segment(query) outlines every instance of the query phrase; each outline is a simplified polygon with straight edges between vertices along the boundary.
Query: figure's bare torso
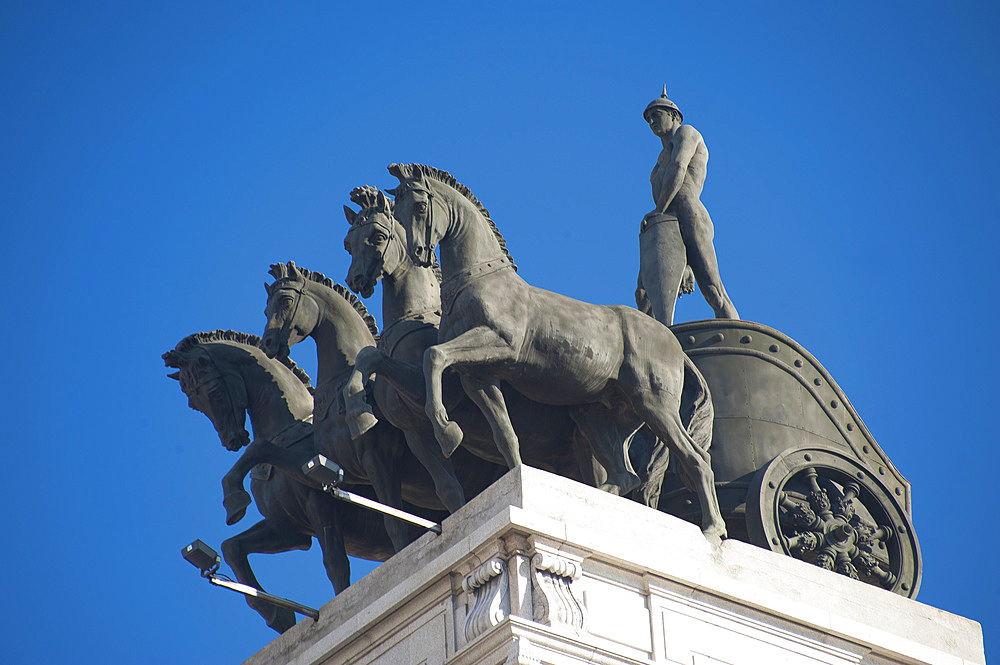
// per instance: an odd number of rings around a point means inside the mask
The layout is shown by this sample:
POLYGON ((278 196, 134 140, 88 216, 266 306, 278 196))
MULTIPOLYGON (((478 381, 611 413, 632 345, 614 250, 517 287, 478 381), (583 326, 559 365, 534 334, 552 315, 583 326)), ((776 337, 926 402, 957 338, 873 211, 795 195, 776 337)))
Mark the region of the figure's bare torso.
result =
POLYGON ((707 173, 708 152, 703 139, 698 131, 689 125, 681 125, 669 142, 661 151, 650 177, 653 199, 657 202, 666 184, 672 164, 676 162, 683 143, 694 144, 694 152, 687 166, 680 189, 667 208, 667 212, 682 213, 701 206, 700 199, 707 173))

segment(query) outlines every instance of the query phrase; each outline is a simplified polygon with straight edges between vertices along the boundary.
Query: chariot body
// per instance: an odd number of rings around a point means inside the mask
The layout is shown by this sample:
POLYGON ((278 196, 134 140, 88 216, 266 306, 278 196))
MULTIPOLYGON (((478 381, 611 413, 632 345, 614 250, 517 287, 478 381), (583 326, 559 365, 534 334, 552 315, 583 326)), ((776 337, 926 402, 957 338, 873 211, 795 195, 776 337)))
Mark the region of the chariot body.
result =
MULTIPOLYGON (((837 383, 813 356, 787 335, 758 323, 717 319, 673 325, 672 329, 709 384, 715 409, 711 456, 720 506, 732 537, 824 567, 908 597, 917 595, 921 575, 920 551, 911 520, 910 485, 882 451, 837 383)), ((665 483, 659 507, 669 513, 696 520, 700 510, 697 501, 672 474, 665 483)))

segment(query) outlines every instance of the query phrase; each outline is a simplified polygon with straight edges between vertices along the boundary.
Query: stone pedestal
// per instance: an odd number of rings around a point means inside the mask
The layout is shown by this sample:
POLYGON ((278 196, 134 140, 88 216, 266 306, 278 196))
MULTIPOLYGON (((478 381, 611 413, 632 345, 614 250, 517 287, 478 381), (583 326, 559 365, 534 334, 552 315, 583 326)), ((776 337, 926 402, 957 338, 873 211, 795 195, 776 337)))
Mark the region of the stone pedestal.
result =
POLYGON ((245 662, 252 664, 449 665, 532 665, 681 663, 686 665, 753 664, 948 664, 985 663, 980 624, 786 557, 730 539, 714 550, 693 524, 532 468, 515 469, 443 523, 442 535, 427 534, 324 606, 318 623, 306 618, 245 662))

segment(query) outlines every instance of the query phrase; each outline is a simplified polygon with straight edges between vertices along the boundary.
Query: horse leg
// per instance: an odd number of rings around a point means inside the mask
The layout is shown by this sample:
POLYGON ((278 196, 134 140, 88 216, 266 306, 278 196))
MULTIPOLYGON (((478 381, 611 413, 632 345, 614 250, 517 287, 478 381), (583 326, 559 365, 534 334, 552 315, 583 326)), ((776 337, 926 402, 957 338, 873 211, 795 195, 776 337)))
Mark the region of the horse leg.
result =
POLYGON ((640 485, 633 491, 632 498, 638 502, 655 509, 658 505, 664 475, 667 469, 669 461, 669 450, 665 443, 653 434, 648 426, 644 425, 633 433, 628 447, 629 453, 629 458, 633 468, 639 476, 641 481, 640 485))
POLYGON ((640 480, 632 468, 627 453, 627 445, 631 430, 620 427, 615 421, 611 410, 599 404, 591 404, 583 407, 570 409, 570 415, 576 424, 582 437, 587 441, 596 459, 604 468, 608 478, 598 489, 617 495, 624 495, 639 485, 640 480))
POLYGON ((490 426, 496 446, 511 469, 523 463, 519 451, 519 442, 510 420, 503 394, 498 384, 486 382, 462 374, 461 380, 464 391, 480 409, 490 426))
POLYGON ((683 426, 676 399, 666 399, 666 394, 650 388, 634 392, 635 401, 634 406, 656 435, 668 445, 671 453, 677 456, 680 467, 681 477, 687 487, 698 496, 702 512, 702 530, 708 541, 718 544, 727 535, 726 526, 719 507, 709 453, 701 449, 683 426))
POLYGON ((606 482, 607 476, 603 466, 599 463, 593 454, 590 442, 580 431, 579 427, 575 427, 572 436, 572 444, 574 457, 581 481, 586 483, 593 487, 598 487, 606 482))
MULTIPOLYGON (((231 567, 239 582, 263 590, 251 568, 247 556, 252 553, 276 553, 298 549, 307 550, 311 545, 311 536, 300 532, 287 524, 272 518, 265 518, 249 529, 222 542, 222 550, 226 563, 231 567)), ((296 622, 294 612, 260 600, 256 598, 246 597, 246 602, 265 619, 269 627, 281 633, 292 627, 296 622)))
POLYGON ((418 405, 425 401, 426 396, 424 377, 421 367, 386 355, 375 347, 365 347, 359 352, 355 362, 355 370, 344 389, 348 423, 351 430, 352 438, 356 438, 372 427, 377 421, 370 405, 365 398, 364 383, 374 375, 392 385, 403 399, 414 405, 418 405), (366 414, 372 415, 370 419, 366 414))
POLYGON ((275 445, 266 440, 255 440, 245 448, 243 453, 233 466, 223 477, 222 482, 224 498, 223 503, 227 513, 226 524, 232 525, 241 520, 252 501, 250 494, 245 490, 244 483, 246 477, 254 466, 260 463, 270 463, 290 475, 296 480, 310 487, 320 488, 317 484, 302 474, 301 467, 311 457, 311 453, 298 453, 275 445))
MULTIPOLYGON (((387 434, 383 431, 373 431, 368 434, 369 440, 362 447, 360 458, 365 474, 371 483, 379 502, 398 509, 402 509, 402 500, 401 483, 402 471, 395 462, 384 438, 387 434)), ((393 546, 395 552, 399 552, 411 542, 409 528, 402 521, 387 515, 384 518, 385 527, 393 546)), ((397 437, 397 431, 393 429, 390 434, 397 437)), ((392 445, 396 445, 395 440, 392 445)))
POLYGON ((365 384, 376 371, 382 353, 372 346, 362 347, 356 356, 354 368, 343 389, 343 394, 346 412, 345 417, 352 439, 356 439, 369 430, 378 422, 368 401, 365 389, 365 384))
POLYGON ((346 550, 341 521, 342 504, 320 491, 310 489, 305 505, 307 518, 322 549, 324 567, 336 593, 339 594, 350 585, 350 564, 346 550))
POLYGON ((426 430, 421 432, 409 431, 404 432, 409 448, 432 477, 437 495, 447 510, 452 514, 466 503, 464 488, 458 479, 451 461, 445 457, 431 431, 426 430))
POLYGON ((395 388, 402 397, 414 405, 420 405, 426 400, 426 394, 424 376, 421 366, 397 358, 381 355, 381 361, 375 372, 380 380, 385 380, 395 388))
MULTIPOLYGON (((434 428, 435 435, 442 447, 445 456, 449 457, 461 443, 463 436, 462 430, 456 423, 449 421, 447 412, 443 402, 442 377, 444 370, 453 365, 479 365, 514 359, 514 353, 494 330, 486 326, 479 326, 463 333, 447 342, 429 347, 424 353, 423 370, 426 386, 426 398, 425 411, 434 428)), ((508 465, 513 463, 508 458, 508 465)))

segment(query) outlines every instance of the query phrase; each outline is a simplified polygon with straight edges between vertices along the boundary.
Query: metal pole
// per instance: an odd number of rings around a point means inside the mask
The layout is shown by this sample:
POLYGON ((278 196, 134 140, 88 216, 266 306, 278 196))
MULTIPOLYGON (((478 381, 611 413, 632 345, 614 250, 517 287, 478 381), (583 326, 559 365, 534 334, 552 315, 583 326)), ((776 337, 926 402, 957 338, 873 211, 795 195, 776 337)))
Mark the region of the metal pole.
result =
POLYGON ((393 517, 416 525, 438 534, 442 533, 442 527, 437 523, 397 509, 342 489, 330 486, 326 486, 327 491, 334 497, 393 517))
POLYGON ((250 586, 224 579, 212 573, 208 573, 206 577, 211 584, 229 589, 245 595, 258 598, 272 604, 292 610, 315 620, 319 620, 319 611, 291 600, 273 595, 250 586))
POLYGON ((321 483, 324 491, 336 498, 362 507, 382 513, 431 531, 438 534, 442 532, 441 526, 437 523, 339 488, 345 477, 343 468, 334 461, 322 454, 318 454, 301 466, 303 474, 321 483))

